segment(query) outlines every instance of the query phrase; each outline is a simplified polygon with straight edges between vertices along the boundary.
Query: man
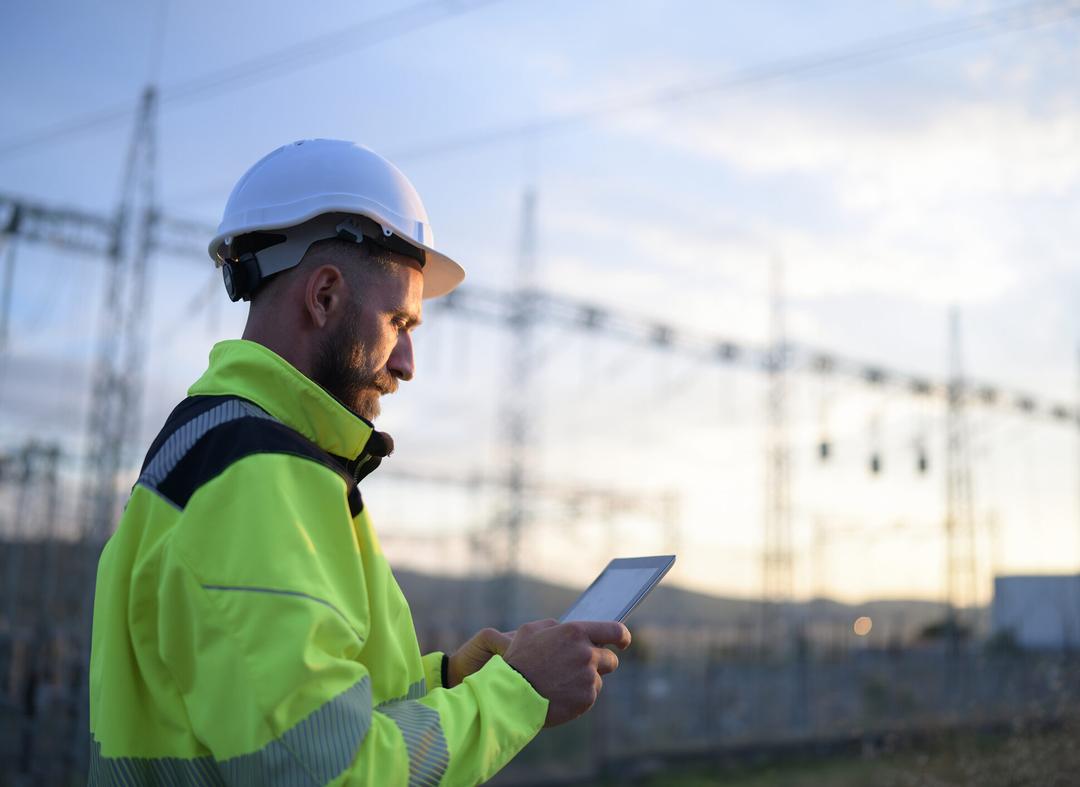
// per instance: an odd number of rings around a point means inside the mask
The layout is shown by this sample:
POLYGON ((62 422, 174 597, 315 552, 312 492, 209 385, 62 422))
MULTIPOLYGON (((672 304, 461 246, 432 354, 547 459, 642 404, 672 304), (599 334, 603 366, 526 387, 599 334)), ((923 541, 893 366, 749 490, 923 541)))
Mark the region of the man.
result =
POLYGON ((435 250, 426 214, 415 190, 401 172, 373 152, 344 141, 311 140, 282 147, 255 164, 236 185, 211 248, 232 299, 252 302, 243 338, 215 345, 208 369, 170 416, 149 451, 117 531, 105 547, 98 570, 91 663, 91 784, 334 785, 466 785, 486 780, 507 763, 541 729, 579 716, 594 703, 603 676, 617 668, 617 657, 603 645, 628 646, 630 633, 619 623, 558 624, 549 620, 526 624, 510 635, 486 628, 451 655, 419 652, 410 612, 380 549, 357 484, 393 449, 390 437, 373 429, 380 398, 414 376, 411 332, 421 323, 421 299, 449 293, 465 276, 457 264, 435 250))

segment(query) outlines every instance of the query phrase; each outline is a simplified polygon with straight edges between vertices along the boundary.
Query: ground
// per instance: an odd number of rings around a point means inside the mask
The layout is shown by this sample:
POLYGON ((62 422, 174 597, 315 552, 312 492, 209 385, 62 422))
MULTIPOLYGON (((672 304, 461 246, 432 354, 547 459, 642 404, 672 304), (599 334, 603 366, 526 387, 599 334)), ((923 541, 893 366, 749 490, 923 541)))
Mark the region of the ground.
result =
POLYGON ((1007 734, 979 735, 947 735, 919 746, 901 745, 892 751, 867 752, 859 756, 837 757, 811 761, 785 762, 749 767, 727 768, 694 766, 666 768, 643 777, 616 776, 596 784, 606 787, 631 783, 640 787, 821 787, 1073 787, 1080 784, 1080 726, 1071 724, 1048 730, 1017 730, 1007 734))

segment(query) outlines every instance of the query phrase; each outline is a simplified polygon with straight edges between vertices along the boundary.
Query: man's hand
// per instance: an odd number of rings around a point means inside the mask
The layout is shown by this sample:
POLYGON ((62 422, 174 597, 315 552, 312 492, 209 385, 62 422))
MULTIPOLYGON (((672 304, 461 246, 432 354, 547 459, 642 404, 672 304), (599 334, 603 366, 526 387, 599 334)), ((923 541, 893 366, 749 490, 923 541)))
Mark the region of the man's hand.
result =
POLYGON ((539 694, 550 701, 545 726, 552 727, 577 718, 592 707, 602 686, 602 676, 613 672, 618 666, 618 656, 601 646, 614 645, 622 649, 629 646, 631 639, 629 630, 620 622, 573 622, 561 624, 552 619, 525 624, 516 631, 503 655, 504 659, 527 679, 539 694))
POLYGON ((482 668, 493 655, 503 655, 511 641, 511 637, 492 628, 485 628, 476 634, 449 657, 448 664, 448 689, 457 686, 466 677, 482 668))

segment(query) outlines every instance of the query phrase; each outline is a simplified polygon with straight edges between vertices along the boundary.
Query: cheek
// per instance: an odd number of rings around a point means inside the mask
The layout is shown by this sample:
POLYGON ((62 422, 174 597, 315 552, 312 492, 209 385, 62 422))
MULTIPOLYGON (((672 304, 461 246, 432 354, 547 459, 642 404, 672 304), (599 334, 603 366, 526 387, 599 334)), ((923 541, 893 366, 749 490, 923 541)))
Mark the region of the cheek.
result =
POLYGON ((351 326, 350 334, 351 346, 351 360, 355 367, 371 370, 378 367, 383 355, 382 348, 385 332, 380 330, 378 326, 372 324, 368 321, 360 319, 351 326))
POLYGON ((399 340, 399 334, 396 328, 394 329, 385 331, 382 335, 379 346, 379 356, 385 362, 392 355, 398 344, 399 340))
POLYGON ((369 373, 384 369, 394 351, 396 343, 396 333, 384 332, 375 335, 369 334, 365 340, 360 340, 354 345, 353 354, 353 361, 355 366, 369 373))

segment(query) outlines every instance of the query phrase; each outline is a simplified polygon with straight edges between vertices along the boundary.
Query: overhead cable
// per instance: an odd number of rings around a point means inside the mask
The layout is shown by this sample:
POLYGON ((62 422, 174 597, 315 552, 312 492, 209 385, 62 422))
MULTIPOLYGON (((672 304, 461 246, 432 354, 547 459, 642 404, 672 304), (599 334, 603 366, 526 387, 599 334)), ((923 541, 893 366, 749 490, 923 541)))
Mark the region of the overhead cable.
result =
MULTIPOLYGON (((405 8, 359 22, 286 48, 252 58, 217 71, 163 88, 159 92, 159 105, 175 105, 257 83, 396 38, 439 22, 504 0, 424 0, 405 8)), ((0 142, 0 158, 129 121, 136 111, 136 102, 128 102, 100 110, 0 142)))
POLYGON ((604 102, 591 101, 580 108, 556 115, 471 132, 395 151, 391 155, 397 160, 416 159, 459 152, 524 137, 540 136, 603 117, 666 104, 673 104, 702 96, 769 84, 823 76, 859 69, 915 55, 942 50, 1000 35, 1069 21, 1080 17, 1080 2, 1037 0, 865 40, 845 48, 784 58, 705 78, 679 82, 657 90, 604 102))
MULTIPOLYGON (((642 94, 603 102, 592 100, 578 109, 559 114, 467 132, 390 151, 388 156, 397 162, 458 153, 523 138, 543 136, 604 117, 738 89, 747 89, 785 81, 830 75, 973 42, 994 36, 1069 21, 1080 17, 1080 1, 1039 0, 865 40, 845 48, 812 54, 783 58, 732 72, 681 82, 642 94)), ((183 200, 218 194, 227 183, 184 193, 183 200)))

